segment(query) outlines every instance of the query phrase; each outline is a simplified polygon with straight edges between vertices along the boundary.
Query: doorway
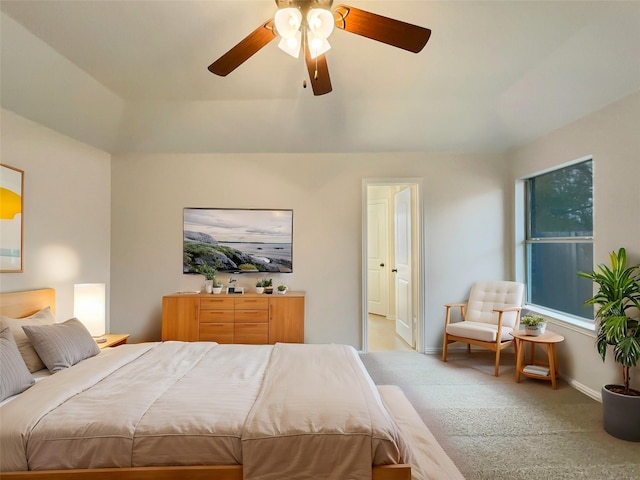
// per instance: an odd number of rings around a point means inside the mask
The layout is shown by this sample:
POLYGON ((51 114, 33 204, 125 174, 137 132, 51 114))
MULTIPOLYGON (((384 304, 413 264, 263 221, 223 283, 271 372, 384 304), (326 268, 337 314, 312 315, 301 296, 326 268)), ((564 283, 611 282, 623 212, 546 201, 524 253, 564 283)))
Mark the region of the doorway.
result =
POLYGON ((422 338, 423 324, 422 317, 424 296, 422 295, 423 273, 422 264, 421 179, 364 180, 363 185, 363 288, 362 295, 363 320, 363 351, 404 350, 422 351, 422 338))

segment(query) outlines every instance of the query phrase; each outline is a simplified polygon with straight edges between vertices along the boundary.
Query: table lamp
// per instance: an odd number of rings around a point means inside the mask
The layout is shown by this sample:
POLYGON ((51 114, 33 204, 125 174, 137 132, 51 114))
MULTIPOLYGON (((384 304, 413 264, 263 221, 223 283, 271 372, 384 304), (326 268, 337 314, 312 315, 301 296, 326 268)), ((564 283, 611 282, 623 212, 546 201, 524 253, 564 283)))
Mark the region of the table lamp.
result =
POLYGON ((106 328, 105 283, 86 283, 84 284, 74 284, 74 316, 83 323, 94 338, 99 343, 103 343, 107 340, 104 336, 106 328))

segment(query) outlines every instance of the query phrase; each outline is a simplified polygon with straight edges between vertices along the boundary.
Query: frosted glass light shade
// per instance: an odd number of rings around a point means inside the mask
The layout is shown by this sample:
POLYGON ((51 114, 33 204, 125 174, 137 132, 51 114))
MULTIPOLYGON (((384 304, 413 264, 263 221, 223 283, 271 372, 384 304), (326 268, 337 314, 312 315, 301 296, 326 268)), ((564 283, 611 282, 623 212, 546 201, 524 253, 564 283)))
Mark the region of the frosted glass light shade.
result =
POLYGON ((78 284, 74 285, 74 316, 86 326, 92 336, 97 337, 103 335, 106 329, 105 284, 101 283, 88 283, 86 284, 78 284))
POLYGON ((310 9, 307 14, 307 23, 309 32, 315 37, 323 39, 327 39, 333 31, 335 23, 333 15, 329 10, 317 8, 315 9, 310 9))
POLYGON ((319 56, 327 52, 331 47, 327 39, 322 38, 314 37, 312 33, 308 31, 307 37, 309 48, 309 52, 312 59, 314 59, 319 56))
POLYGON ((289 38, 294 36, 300 29, 302 21, 302 15, 299 9, 291 7, 278 9, 274 17, 274 21, 276 29, 279 35, 284 38, 289 38))
POLYGON ((295 35, 290 37, 282 37, 278 45, 279 48, 288 54, 296 58, 298 58, 301 47, 301 42, 302 36, 300 31, 297 31, 295 35))

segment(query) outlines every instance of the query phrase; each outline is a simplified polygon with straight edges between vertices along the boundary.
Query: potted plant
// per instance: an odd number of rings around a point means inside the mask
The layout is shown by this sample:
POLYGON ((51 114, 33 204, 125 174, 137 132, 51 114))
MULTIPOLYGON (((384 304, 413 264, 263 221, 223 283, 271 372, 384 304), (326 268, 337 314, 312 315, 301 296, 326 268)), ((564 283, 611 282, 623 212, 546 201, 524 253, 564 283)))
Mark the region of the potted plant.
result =
POLYGON ((264 293, 265 288, 264 287, 264 280, 258 280, 256 283, 256 293, 260 294, 264 293))
POLYGON ((197 268, 199 273, 205 276, 205 291, 208 293, 221 293, 222 285, 218 282, 216 277, 217 273, 217 263, 213 266, 206 263, 197 268))
POLYGON ((640 391, 630 388, 630 376, 631 368, 636 366, 640 358, 640 265, 627 267, 626 251, 623 247, 616 251, 610 253, 611 266, 600 264, 592 273, 578 272, 580 276, 590 279, 599 286, 597 293, 584 303, 599 306, 595 316, 597 322, 597 332, 596 347, 604 362, 610 346, 616 362, 622 366, 623 385, 605 385, 602 389, 603 417, 605 430, 615 437, 631 441, 640 441, 640 391))
POLYGON ((279 284, 277 288, 278 294, 284 295, 285 294, 287 290, 287 286, 283 284, 279 284))
POLYGON ((544 317, 533 315, 526 315, 521 318, 520 323, 524 325, 526 334, 532 336, 537 336, 541 335, 545 332, 546 326, 546 320, 544 317))
POLYGON ((267 279, 269 280, 263 280, 263 285, 265 289, 265 293, 268 294, 272 294, 273 292, 273 288, 272 279, 267 279))
POLYGON ((205 289, 206 293, 212 293, 212 288, 213 281, 216 277, 216 270, 208 264, 206 263, 199 267, 197 271, 205 277, 205 289))

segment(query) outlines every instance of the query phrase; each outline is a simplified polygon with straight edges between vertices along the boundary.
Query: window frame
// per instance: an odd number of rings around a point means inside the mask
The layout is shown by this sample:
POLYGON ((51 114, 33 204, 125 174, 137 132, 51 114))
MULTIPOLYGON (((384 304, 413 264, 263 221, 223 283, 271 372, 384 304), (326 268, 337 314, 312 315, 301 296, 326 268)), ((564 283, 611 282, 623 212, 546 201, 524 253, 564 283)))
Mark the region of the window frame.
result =
MULTIPOLYGON (((584 157, 518 178, 515 185, 516 201, 516 279, 525 284, 526 300, 523 308, 528 311, 546 316, 563 324, 575 330, 592 334, 595 330, 595 322, 593 318, 588 318, 536 304, 531 303, 530 292, 531 265, 529 255, 529 246, 533 244, 553 244, 580 243, 591 244, 593 249, 595 242, 595 231, 590 236, 532 237, 531 232, 532 215, 530 209, 530 180, 536 177, 560 170, 582 163, 592 162, 592 183, 595 178, 595 164, 592 154, 584 157)), ((595 194, 592 198, 592 216, 595 220, 595 194)))

